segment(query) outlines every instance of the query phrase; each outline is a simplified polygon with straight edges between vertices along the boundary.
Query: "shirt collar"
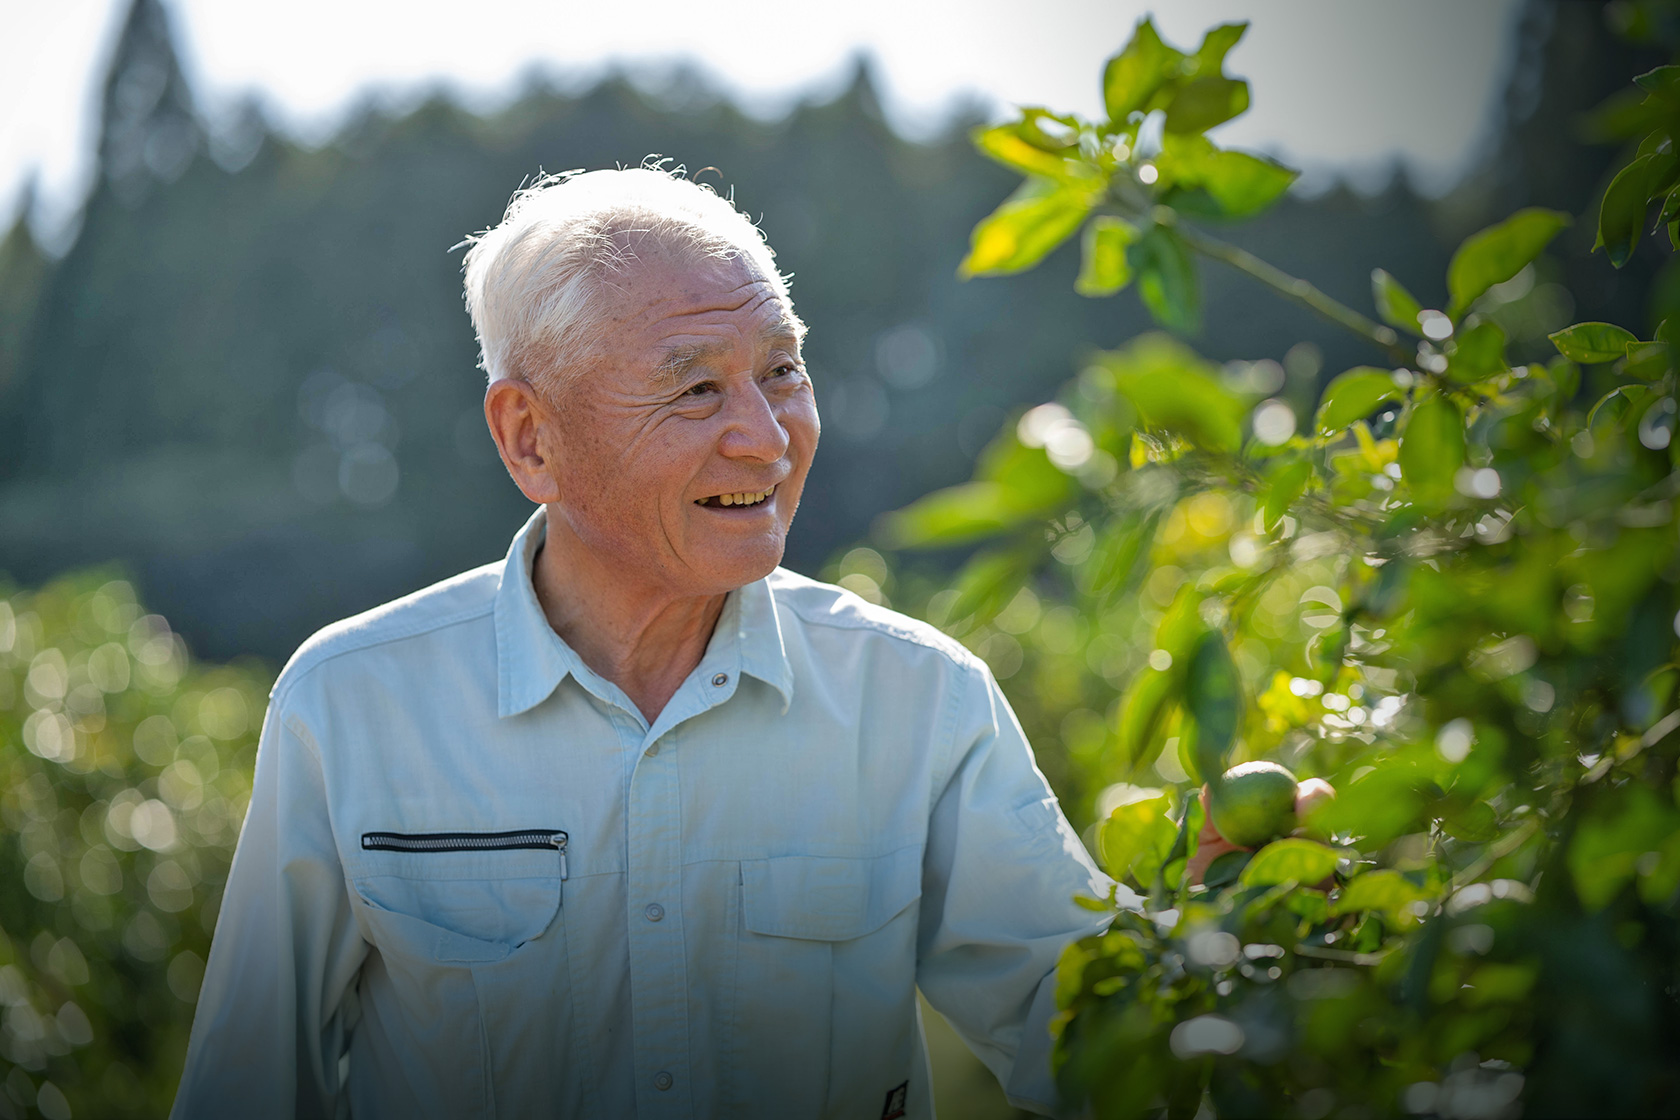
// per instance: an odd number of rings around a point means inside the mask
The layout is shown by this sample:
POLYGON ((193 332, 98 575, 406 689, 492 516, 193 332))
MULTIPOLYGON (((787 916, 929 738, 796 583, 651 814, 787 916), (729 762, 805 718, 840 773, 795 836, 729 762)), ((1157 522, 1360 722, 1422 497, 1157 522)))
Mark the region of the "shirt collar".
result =
MULTIPOLYGON (((516 535, 507 554, 494 606, 498 675, 498 713, 501 718, 519 714, 546 700, 568 674, 582 681, 596 679, 571 647, 552 629, 538 601, 532 579, 534 561, 546 535, 546 509, 540 506, 516 535)), ((733 591, 720 618, 709 649, 733 642, 739 653, 740 671, 771 685, 781 695, 784 714, 791 702, 793 685, 776 602, 767 578, 733 591)))

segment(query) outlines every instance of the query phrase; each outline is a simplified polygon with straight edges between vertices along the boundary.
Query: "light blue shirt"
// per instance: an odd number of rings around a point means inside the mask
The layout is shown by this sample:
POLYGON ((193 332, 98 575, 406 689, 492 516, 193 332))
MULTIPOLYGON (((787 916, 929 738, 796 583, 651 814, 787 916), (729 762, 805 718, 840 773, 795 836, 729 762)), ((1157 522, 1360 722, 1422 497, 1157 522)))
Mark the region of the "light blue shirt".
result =
POLYGON ((1071 900, 1108 891, 1037 769, 1017 722, 984 663, 935 629, 783 569, 730 595, 705 655, 650 727, 623 691, 588 668, 545 621, 530 576, 546 523, 540 510, 514 540, 507 558, 328 628, 301 647, 277 681, 263 729, 250 808, 226 888, 174 1115, 183 1118, 327 1116, 774 1118, 933 1116, 916 989, 944 1014, 1021 1107, 1050 1112, 1049 1038, 1054 966, 1063 947, 1106 923, 1071 900))

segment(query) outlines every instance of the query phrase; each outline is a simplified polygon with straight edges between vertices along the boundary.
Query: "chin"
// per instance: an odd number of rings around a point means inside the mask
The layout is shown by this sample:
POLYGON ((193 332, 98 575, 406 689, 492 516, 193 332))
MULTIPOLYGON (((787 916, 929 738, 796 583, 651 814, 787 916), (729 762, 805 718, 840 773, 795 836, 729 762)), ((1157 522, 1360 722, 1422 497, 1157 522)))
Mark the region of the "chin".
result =
POLYGON ((774 542, 764 542, 763 547, 732 549, 726 555, 712 555, 702 569, 713 575, 710 581, 721 590, 731 591, 766 577, 780 564, 784 553, 782 542, 778 540, 774 542))

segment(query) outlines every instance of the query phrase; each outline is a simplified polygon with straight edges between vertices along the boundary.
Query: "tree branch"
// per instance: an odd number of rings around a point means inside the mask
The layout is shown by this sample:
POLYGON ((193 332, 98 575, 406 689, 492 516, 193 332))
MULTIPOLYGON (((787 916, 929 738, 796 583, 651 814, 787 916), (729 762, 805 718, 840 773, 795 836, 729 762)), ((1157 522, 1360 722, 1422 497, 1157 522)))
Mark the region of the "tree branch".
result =
POLYGON ((1158 210, 1156 220, 1162 224, 1170 224, 1189 247, 1204 255, 1223 262, 1379 347, 1399 366, 1415 365, 1415 356, 1408 352, 1393 329, 1375 322, 1327 295, 1306 280, 1293 277, 1249 252, 1177 221, 1175 213, 1170 219, 1158 210))

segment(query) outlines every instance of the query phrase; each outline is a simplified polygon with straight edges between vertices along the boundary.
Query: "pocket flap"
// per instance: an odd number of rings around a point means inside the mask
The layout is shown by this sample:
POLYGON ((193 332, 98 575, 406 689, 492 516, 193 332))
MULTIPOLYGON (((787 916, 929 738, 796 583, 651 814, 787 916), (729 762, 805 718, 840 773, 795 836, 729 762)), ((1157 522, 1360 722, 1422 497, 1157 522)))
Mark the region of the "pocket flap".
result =
POLYGON ((746 928, 754 933, 801 939, 837 941, 860 937, 879 929, 921 895, 921 862, 919 849, 908 848, 876 858, 851 858, 788 856, 742 862, 743 918, 746 928))

